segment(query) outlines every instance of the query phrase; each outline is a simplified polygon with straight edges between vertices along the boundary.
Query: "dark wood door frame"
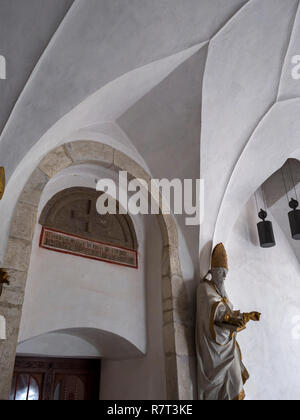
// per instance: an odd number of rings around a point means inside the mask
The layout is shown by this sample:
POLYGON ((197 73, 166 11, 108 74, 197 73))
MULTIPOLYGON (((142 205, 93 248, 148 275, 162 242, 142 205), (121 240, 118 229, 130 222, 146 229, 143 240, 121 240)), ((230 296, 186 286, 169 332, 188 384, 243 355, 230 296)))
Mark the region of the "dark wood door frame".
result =
POLYGON ((21 374, 28 374, 34 377, 42 378, 39 383, 40 393, 40 400, 53 400, 55 389, 55 380, 58 375, 64 375, 77 376, 81 378, 86 378, 84 385, 85 385, 86 400, 99 400, 100 386, 100 382, 101 360, 62 359, 52 358, 43 358, 21 357, 17 356, 15 363, 14 376, 17 376, 21 374))

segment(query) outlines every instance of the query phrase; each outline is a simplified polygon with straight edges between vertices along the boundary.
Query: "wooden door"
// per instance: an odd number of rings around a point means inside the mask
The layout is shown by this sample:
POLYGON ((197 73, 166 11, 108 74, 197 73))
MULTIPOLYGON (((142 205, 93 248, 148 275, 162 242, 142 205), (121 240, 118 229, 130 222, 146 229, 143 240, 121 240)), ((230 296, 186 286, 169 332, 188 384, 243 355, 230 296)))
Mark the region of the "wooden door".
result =
POLYGON ((13 379, 10 397, 10 400, 99 400, 100 366, 100 361, 90 360, 59 359, 41 358, 29 358, 17 357, 16 359, 13 379))

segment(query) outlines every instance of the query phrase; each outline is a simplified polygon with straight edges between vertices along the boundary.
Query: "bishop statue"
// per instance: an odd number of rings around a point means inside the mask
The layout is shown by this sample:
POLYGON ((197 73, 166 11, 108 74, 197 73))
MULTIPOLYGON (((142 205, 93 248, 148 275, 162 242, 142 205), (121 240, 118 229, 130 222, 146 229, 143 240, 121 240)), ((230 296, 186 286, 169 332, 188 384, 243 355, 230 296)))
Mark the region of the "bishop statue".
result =
POLYGON ((241 400, 245 399, 244 385, 249 378, 247 370, 243 364, 240 348, 237 342, 237 334, 246 328, 248 321, 259 321, 261 314, 257 312, 243 313, 235 310, 227 295, 224 284, 228 271, 228 264, 226 251, 222 243, 215 247, 212 255, 211 268, 204 280, 200 282, 197 292, 197 311, 196 342, 198 377, 198 400, 241 400))

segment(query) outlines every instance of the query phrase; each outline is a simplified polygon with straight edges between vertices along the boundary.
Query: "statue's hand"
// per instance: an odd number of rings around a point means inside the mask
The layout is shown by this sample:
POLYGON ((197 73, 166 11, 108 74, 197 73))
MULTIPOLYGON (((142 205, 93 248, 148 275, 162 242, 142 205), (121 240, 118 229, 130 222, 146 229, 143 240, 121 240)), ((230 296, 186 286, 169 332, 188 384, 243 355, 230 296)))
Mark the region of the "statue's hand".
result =
POLYGON ((257 312, 252 312, 248 315, 250 315, 250 319, 255 322, 256 322, 260 321, 261 317, 261 313, 257 312))
POLYGON ((239 328, 241 328, 245 327, 245 324, 243 320, 241 319, 234 319, 232 323, 232 325, 234 325, 239 328))
POLYGON ((247 323, 250 321, 252 321, 256 322, 260 321, 261 315, 260 313, 256 312, 253 312, 249 313, 244 313, 243 316, 244 322, 247 323))
POLYGON ((239 317, 231 316, 228 314, 227 313, 224 319, 224 322, 237 328, 244 328, 245 326, 245 322, 243 318, 239 317))

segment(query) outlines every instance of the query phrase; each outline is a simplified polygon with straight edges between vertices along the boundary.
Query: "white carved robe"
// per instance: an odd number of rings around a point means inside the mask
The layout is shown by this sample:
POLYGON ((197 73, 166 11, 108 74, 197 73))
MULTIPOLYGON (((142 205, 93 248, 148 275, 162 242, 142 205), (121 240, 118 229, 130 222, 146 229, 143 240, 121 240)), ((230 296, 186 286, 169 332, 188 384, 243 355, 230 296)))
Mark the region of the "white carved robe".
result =
POLYGON ((221 297, 211 282, 207 281, 200 282, 197 292, 197 312, 196 335, 197 366, 198 370, 198 400, 243 400, 245 396, 243 387, 249 375, 243 364, 240 349, 236 340, 236 333, 215 324, 221 322, 229 309, 233 311, 232 303, 221 297))

